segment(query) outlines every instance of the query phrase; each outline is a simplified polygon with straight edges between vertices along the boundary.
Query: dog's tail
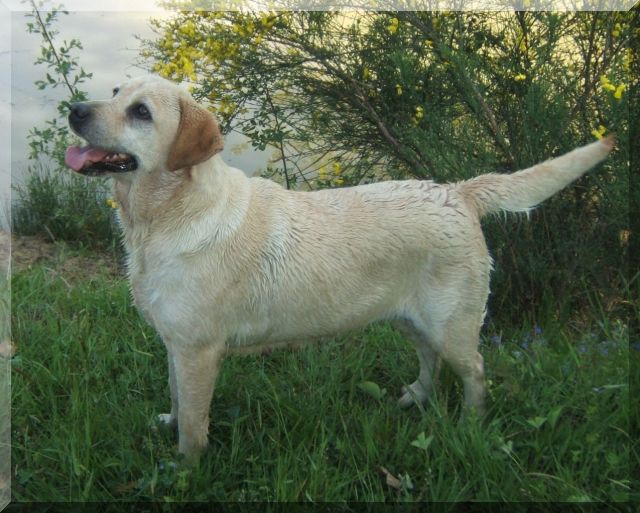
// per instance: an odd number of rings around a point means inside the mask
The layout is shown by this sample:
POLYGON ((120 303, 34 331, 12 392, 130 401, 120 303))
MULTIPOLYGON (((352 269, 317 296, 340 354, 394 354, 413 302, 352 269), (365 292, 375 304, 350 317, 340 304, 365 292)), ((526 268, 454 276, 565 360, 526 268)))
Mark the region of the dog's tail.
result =
POLYGON ((502 210, 517 212, 527 212, 581 176, 587 171, 606 158, 615 145, 615 136, 610 136, 580 148, 561 156, 511 174, 485 174, 457 184, 469 204, 474 207, 479 217, 502 210))

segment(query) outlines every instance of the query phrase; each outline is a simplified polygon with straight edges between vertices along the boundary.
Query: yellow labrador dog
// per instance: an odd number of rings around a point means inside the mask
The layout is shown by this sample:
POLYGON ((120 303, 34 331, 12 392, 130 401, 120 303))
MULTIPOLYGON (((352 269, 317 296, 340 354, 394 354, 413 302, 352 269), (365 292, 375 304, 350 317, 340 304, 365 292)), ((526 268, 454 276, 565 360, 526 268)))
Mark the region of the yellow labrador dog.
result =
POLYGON ((604 139, 514 174, 485 174, 464 182, 440 185, 429 181, 392 181, 334 190, 295 193, 263 178, 247 178, 243 172, 225 164, 219 155, 224 143, 214 116, 177 85, 155 76, 131 80, 114 89, 112 99, 73 104, 69 118, 72 129, 90 144, 67 149, 66 162, 73 170, 86 175, 107 175, 113 179, 128 258, 128 272, 134 300, 142 314, 161 336, 168 352, 171 413, 159 416, 161 421, 179 426, 179 452, 194 460, 207 444, 210 404, 221 361, 227 353, 307 341, 357 328, 377 320, 392 320, 415 345, 420 365, 418 378, 405 389, 399 403, 404 406, 426 399, 432 386, 435 359, 442 357, 463 381, 465 407, 482 410, 484 393, 483 359, 477 349, 488 293, 492 263, 481 231, 480 217, 496 211, 528 211, 602 161, 614 146, 613 138, 604 139))

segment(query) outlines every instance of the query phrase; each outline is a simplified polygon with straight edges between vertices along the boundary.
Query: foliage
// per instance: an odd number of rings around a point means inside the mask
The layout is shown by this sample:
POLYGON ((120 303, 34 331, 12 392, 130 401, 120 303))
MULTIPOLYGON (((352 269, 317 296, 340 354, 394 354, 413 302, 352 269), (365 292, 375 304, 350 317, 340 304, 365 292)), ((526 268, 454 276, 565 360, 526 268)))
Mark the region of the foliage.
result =
POLYGON ((88 247, 103 248, 115 248, 115 237, 111 211, 105 197, 105 187, 103 182, 91 180, 60 172, 53 172, 46 168, 32 168, 25 184, 17 188, 21 201, 12 211, 13 226, 20 235, 42 235, 50 241, 64 240, 88 247))
POLYGON ((52 240, 74 241, 90 246, 114 246, 116 238, 112 223, 112 213, 105 201, 108 189, 106 183, 99 179, 91 180, 71 174, 64 162, 64 154, 67 147, 79 141, 68 128, 66 119, 71 103, 87 100, 87 93, 78 88, 93 76, 80 67, 76 52, 83 49, 81 42, 75 38, 61 44, 57 42, 58 31, 53 28, 60 14, 69 14, 59 7, 43 12, 44 2, 35 3, 31 1, 32 10, 25 15, 34 21, 27 22, 27 31, 41 38, 40 56, 35 61, 35 65, 44 65, 47 69, 44 78, 34 83, 39 90, 59 87, 68 89, 68 98, 59 102, 57 108, 57 117, 45 122, 45 127, 34 127, 28 135, 30 150, 29 158, 34 164, 30 165, 24 183, 16 185, 17 201, 12 210, 12 229, 19 234, 32 234, 39 233, 52 240))
POLYGON ((46 156, 53 159, 59 168, 64 168, 64 151, 73 137, 67 125, 66 120, 71 103, 84 101, 88 99, 86 93, 78 88, 93 75, 85 71, 79 64, 78 57, 74 55, 76 50, 82 50, 82 44, 78 39, 65 40, 60 46, 56 48, 56 38, 60 33, 52 27, 60 14, 69 14, 60 7, 43 12, 39 10, 45 4, 43 0, 37 4, 31 1, 32 10, 26 13, 26 17, 34 20, 26 24, 28 33, 38 35, 41 39, 40 56, 35 60, 34 65, 45 65, 48 70, 44 78, 35 82, 36 87, 40 90, 62 87, 69 90, 69 98, 60 102, 57 107, 58 117, 46 122, 46 128, 34 127, 29 135, 30 154, 29 159, 37 161, 46 156))
MULTIPOLYGON (((152 419, 169 407, 165 349, 131 304, 127 282, 98 268, 90 280, 79 279, 64 260, 16 273, 13 278, 13 335, 19 351, 12 361, 12 431, 13 499, 19 501, 337 501, 621 501, 638 498, 630 468, 638 465, 638 441, 630 431, 629 373, 637 383, 640 343, 635 337, 630 346, 625 324, 593 308, 592 324, 577 330, 545 318, 538 327, 523 325, 491 332, 480 347, 487 366, 488 414, 484 424, 472 418, 460 423, 461 384, 446 365, 442 369, 433 402, 422 409, 401 410, 396 402, 402 384, 413 381, 418 371, 414 349, 386 324, 296 351, 278 350, 267 356, 227 357, 221 370, 211 411, 210 443, 199 469, 184 469, 176 459, 176 434, 158 429, 152 419)), ((95 257, 67 251, 68 261, 95 257)))
POLYGON ((585 279, 611 299, 617 295, 627 252, 628 183, 627 179, 628 77, 637 60, 628 44, 637 13, 477 12, 264 12, 242 11, 214 12, 199 9, 178 12, 177 17, 153 22, 159 37, 148 42, 143 54, 158 73, 174 80, 190 80, 195 97, 210 102, 227 130, 234 129, 248 135, 256 148, 275 147, 281 163, 276 170, 287 186, 311 188, 348 185, 395 178, 431 178, 440 181, 461 180, 486 171, 509 171, 523 168, 615 130, 620 138, 619 151, 600 171, 589 176, 536 213, 531 224, 520 223, 512 218, 487 220, 488 236, 502 272, 495 281, 496 298, 501 306, 515 305, 514 316, 525 310, 535 312, 546 293, 578 295, 585 279))

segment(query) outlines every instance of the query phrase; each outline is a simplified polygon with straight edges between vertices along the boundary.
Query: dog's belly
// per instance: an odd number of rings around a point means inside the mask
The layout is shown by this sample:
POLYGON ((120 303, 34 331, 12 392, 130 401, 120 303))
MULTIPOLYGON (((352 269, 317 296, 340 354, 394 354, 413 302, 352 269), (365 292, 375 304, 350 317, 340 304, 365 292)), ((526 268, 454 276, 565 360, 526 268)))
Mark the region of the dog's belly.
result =
POLYGON ((242 350, 293 343, 301 343, 357 329, 375 321, 400 315, 404 304, 411 299, 411 283, 415 282, 408 273, 389 272, 373 281, 366 273, 350 280, 339 278, 321 282, 317 276, 310 280, 286 280, 279 284, 272 283, 268 289, 256 282, 235 284, 219 283, 199 266, 186 266, 176 260, 172 265, 165 264, 160 272, 157 267, 153 274, 132 276, 132 287, 137 306, 166 343, 185 345, 208 343, 225 343, 229 348, 242 350))
POLYGON ((303 343, 345 333, 365 326, 373 322, 396 316, 397 314, 393 306, 381 301, 377 304, 362 305, 348 304, 344 305, 341 313, 334 311, 332 315, 326 315, 316 310, 296 308, 293 297, 291 303, 284 305, 282 309, 273 307, 262 315, 248 315, 238 322, 232 334, 226 339, 226 345, 231 349, 248 349, 254 346, 259 347, 270 347, 282 345, 303 343))

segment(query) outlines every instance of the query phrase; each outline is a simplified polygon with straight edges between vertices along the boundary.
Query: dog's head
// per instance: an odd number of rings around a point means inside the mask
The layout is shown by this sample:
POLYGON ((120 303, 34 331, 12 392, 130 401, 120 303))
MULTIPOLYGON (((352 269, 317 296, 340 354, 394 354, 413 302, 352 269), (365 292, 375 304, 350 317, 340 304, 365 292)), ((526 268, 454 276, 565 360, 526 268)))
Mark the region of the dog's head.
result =
POLYGON ((82 174, 93 176, 109 175, 115 173, 142 173, 154 171, 176 171, 205 161, 223 149, 223 139, 214 116, 207 110, 197 104, 187 92, 172 82, 152 76, 131 80, 114 88, 112 98, 108 100, 76 103, 71 106, 69 122, 73 131, 89 143, 83 147, 72 146, 67 149, 65 161, 70 168, 82 174))

